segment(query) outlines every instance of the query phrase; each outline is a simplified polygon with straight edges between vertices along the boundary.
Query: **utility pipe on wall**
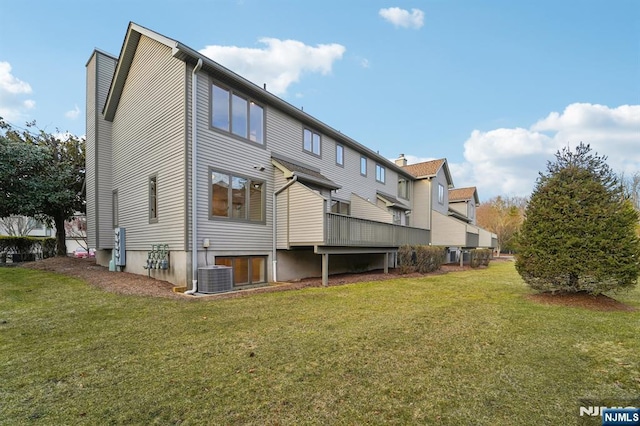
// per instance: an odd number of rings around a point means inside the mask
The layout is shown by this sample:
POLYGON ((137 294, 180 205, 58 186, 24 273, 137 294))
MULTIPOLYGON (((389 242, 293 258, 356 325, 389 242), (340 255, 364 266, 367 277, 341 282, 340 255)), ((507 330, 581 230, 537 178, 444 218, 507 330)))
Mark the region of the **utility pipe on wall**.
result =
POLYGON ((294 172, 293 178, 279 189, 273 193, 272 208, 273 225, 272 236, 272 273, 273 281, 277 283, 277 259, 276 261, 277 244, 276 240, 277 236, 277 208, 276 203, 277 201, 276 196, 288 188, 292 185, 298 180, 298 176, 294 172))
POLYGON ((191 177, 192 199, 191 211, 192 215, 191 221, 192 229, 192 289, 184 293, 194 295, 197 291, 198 254, 197 225, 197 73, 202 67, 203 63, 202 59, 198 59, 198 61, 192 72, 191 123, 192 127, 191 150, 191 177))

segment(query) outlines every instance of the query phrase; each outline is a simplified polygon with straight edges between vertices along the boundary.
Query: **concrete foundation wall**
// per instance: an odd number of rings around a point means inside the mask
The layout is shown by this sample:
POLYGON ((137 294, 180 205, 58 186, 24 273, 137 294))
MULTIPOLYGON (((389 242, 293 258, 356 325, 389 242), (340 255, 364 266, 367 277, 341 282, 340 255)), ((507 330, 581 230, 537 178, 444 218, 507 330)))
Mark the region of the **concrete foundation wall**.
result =
MULTIPOLYGON (((310 250, 303 250, 278 251, 277 275, 278 281, 289 281, 312 277, 320 277, 322 273, 322 256, 310 250)), ((364 272, 384 268, 384 254, 331 254, 329 257, 329 275, 344 273, 364 272)), ((390 264, 394 256, 390 256, 390 264)))

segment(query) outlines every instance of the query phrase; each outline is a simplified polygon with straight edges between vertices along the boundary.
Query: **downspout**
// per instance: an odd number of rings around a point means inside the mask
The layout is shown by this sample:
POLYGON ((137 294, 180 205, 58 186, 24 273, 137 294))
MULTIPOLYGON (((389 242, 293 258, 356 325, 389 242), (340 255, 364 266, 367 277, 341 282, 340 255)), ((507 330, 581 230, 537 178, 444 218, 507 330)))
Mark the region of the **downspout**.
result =
POLYGON ((276 196, 285 190, 292 185, 298 180, 298 176, 294 172, 293 178, 279 189, 273 193, 272 208, 273 225, 272 236, 272 273, 273 281, 277 283, 277 266, 276 253, 277 249, 276 245, 277 233, 277 207, 276 205, 277 201, 276 196))
POLYGON ((191 176, 192 202, 191 211, 192 215, 191 219, 192 231, 192 289, 185 292, 185 294, 194 295, 197 291, 197 279, 198 255, 197 232, 197 73, 202 67, 203 63, 202 59, 198 59, 198 61, 192 72, 191 123, 192 128, 191 151, 191 176))

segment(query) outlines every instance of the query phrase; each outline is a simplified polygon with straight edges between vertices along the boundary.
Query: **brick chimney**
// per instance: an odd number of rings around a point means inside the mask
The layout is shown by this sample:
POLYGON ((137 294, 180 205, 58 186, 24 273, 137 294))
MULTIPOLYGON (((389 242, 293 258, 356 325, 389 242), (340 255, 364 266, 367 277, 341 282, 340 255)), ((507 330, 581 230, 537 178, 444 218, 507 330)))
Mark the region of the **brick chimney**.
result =
POLYGON ((404 155, 405 154, 400 154, 398 159, 395 160, 395 164, 401 167, 403 167, 407 165, 407 160, 404 155))

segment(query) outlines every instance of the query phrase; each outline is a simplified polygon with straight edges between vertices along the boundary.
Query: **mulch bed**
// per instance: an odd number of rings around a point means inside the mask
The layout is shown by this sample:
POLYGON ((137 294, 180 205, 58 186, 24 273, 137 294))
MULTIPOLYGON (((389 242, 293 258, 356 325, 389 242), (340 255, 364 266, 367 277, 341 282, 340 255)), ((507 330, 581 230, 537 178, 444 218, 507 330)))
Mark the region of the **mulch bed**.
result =
MULTIPOLYGON (((57 257, 33 262, 28 262, 20 265, 25 268, 51 271, 78 278, 106 291, 115 293, 187 300, 210 299, 225 299, 249 296, 255 294, 279 291, 295 290, 310 287, 322 287, 321 278, 308 278, 293 282, 272 284, 267 286, 200 297, 193 297, 173 292, 174 285, 168 282, 141 275, 124 272, 111 272, 105 267, 97 265, 94 259, 79 259, 68 257, 57 257)), ((604 295, 593 296, 581 293, 574 294, 560 293, 542 293, 525 296, 529 300, 540 303, 584 308, 599 311, 633 311, 637 309, 604 295)), ((369 281, 379 281, 397 278, 414 278, 462 271, 471 269, 469 266, 449 264, 444 266, 438 271, 426 274, 415 273, 401 274, 399 269, 390 269, 388 274, 384 274, 382 270, 360 273, 330 275, 328 286, 334 286, 369 281)), ((511 261, 509 258, 497 258, 491 262, 511 261)))
POLYGON ((541 293, 526 296, 528 299, 539 303, 551 305, 557 305, 575 307, 598 311, 635 311, 636 308, 625 304, 603 294, 596 295, 592 295, 585 293, 558 293, 554 294, 548 293, 541 293))

